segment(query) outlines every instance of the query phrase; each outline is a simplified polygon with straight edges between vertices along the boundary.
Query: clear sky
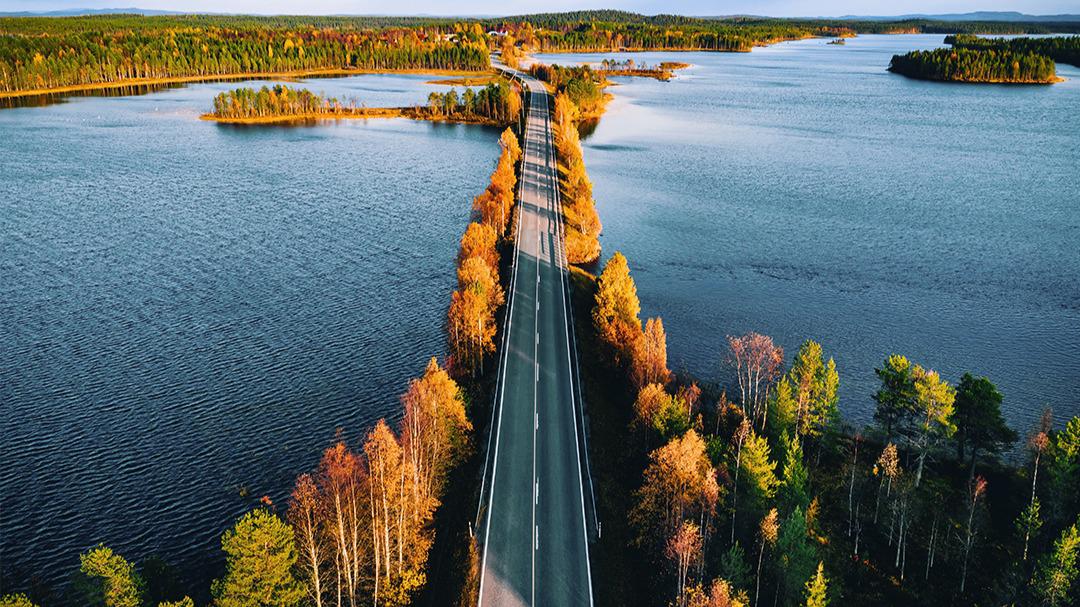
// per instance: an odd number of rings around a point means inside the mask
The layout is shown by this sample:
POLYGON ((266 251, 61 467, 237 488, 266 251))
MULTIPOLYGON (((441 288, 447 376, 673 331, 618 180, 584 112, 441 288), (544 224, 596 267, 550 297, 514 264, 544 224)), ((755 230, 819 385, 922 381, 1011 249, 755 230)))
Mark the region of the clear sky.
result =
POLYGON ((892 15, 910 13, 948 13, 990 10, 999 11, 1016 11, 1035 14, 1080 13, 1080 0, 710 0, 594 0, 587 2, 575 0, 243 0, 0 0, 0 11, 41 11, 78 8, 100 8, 133 7, 199 12, 221 12, 263 14, 368 14, 391 15, 414 14, 459 15, 500 15, 596 8, 618 8, 647 14, 668 13, 699 15, 749 14, 775 16, 892 15))

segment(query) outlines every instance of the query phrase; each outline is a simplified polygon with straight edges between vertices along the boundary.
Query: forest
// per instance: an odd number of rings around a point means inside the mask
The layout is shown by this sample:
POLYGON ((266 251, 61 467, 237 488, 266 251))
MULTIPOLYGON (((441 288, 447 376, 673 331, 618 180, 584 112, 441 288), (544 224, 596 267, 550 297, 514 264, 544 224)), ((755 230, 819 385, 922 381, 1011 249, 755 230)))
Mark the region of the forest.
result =
POLYGON ((241 25, 246 19, 239 19, 238 28, 207 18, 207 24, 196 27, 186 22, 197 17, 186 17, 174 23, 166 18, 123 17, 34 20, 0 19, 0 93, 110 83, 135 80, 222 76, 227 75, 363 70, 439 70, 480 71, 489 69, 487 41, 479 27, 458 27, 368 30, 318 29, 310 25, 291 28, 273 28, 260 25, 241 25), (127 21, 146 19, 153 25, 127 27, 127 21), (85 23, 87 27, 74 27, 72 23, 85 23))
POLYGON ((946 36, 944 42, 956 48, 1007 51, 1018 53, 1032 53, 1045 56, 1057 62, 1080 66, 1080 36, 1061 36, 1038 38, 986 38, 962 34, 946 36))
POLYGON ((1080 417, 1057 424, 1049 410, 1034 428, 1010 429, 1001 416, 1002 395, 988 378, 967 372, 954 382, 900 354, 890 354, 874 372, 879 379, 873 425, 862 428, 847 426, 839 416, 839 376, 834 360, 816 341, 806 340, 791 357, 767 336, 755 333, 728 337, 716 357, 736 378, 730 385, 704 385, 668 370, 664 324, 660 318, 640 319, 641 306, 627 259, 616 251, 597 278, 575 270, 579 307, 592 313, 579 323, 591 338, 582 344, 593 431, 593 459, 599 479, 604 532, 593 571, 607 583, 600 603, 687 606, 943 604, 1076 605, 1080 554, 1080 417))
POLYGON ((1054 60, 1045 55, 1028 52, 1015 51, 997 47, 975 49, 960 47, 949 49, 938 49, 927 51, 913 51, 903 55, 894 55, 890 63, 889 71, 914 78, 932 80, 975 83, 991 83, 1046 84, 1058 81, 1054 60))

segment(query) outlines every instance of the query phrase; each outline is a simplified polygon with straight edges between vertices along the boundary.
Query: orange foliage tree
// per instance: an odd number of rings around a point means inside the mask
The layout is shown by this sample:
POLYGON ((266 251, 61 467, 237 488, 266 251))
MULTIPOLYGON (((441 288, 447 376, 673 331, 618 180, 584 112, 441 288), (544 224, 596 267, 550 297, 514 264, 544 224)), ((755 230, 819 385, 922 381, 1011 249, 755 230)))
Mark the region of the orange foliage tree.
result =
POLYGON ((566 225, 565 246, 569 263, 591 263, 599 258, 601 250, 598 238, 602 228, 592 195, 592 186, 585 169, 576 122, 578 110, 564 93, 560 93, 555 100, 553 131, 558 160, 558 169, 561 177, 562 209, 566 225))
POLYGON ((597 289, 592 316, 594 326, 600 339, 615 350, 617 360, 621 361, 630 359, 635 345, 640 338, 642 331, 639 317, 640 307, 635 284, 630 274, 626 258, 617 251, 606 264, 597 282, 597 289))

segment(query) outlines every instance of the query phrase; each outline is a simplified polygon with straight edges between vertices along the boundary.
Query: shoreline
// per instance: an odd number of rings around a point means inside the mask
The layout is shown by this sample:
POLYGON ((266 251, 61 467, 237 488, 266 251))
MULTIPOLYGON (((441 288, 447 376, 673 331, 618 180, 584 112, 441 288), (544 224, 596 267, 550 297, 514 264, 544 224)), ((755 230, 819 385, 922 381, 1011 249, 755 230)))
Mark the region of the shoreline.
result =
POLYGON ((344 77, 358 75, 385 74, 410 74, 452 77, 481 77, 494 73, 490 70, 473 71, 461 70, 415 69, 403 70, 381 69, 356 69, 328 68, 322 69, 275 72, 250 72, 227 74, 127 79, 110 82, 81 84, 56 87, 0 92, 0 99, 40 96, 120 88, 131 86, 145 86, 210 82, 253 80, 284 80, 292 78, 333 77, 344 77))
POLYGON ((891 69, 886 69, 887 72, 895 74, 915 80, 944 83, 949 84, 986 84, 1009 85, 1025 86, 1038 85, 1045 86, 1065 82, 1065 78, 1059 76, 1055 76, 1051 79, 1047 80, 1014 80, 992 79, 963 79, 955 78, 949 79, 917 76, 904 73, 904 72, 891 69))

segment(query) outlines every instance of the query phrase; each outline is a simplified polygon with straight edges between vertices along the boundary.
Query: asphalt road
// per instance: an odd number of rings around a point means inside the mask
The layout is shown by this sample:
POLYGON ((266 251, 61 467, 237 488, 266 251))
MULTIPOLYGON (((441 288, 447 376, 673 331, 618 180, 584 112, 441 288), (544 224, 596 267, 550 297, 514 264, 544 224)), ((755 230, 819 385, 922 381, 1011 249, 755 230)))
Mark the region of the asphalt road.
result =
POLYGON ((586 501, 592 511, 591 492, 584 438, 584 416, 580 410, 574 345, 568 320, 569 296, 552 144, 548 93, 539 81, 521 73, 530 93, 523 147, 524 161, 519 189, 519 219, 509 309, 504 338, 487 466, 485 470, 479 529, 483 549, 479 604, 483 606, 586 606, 592 604, 586 501))

